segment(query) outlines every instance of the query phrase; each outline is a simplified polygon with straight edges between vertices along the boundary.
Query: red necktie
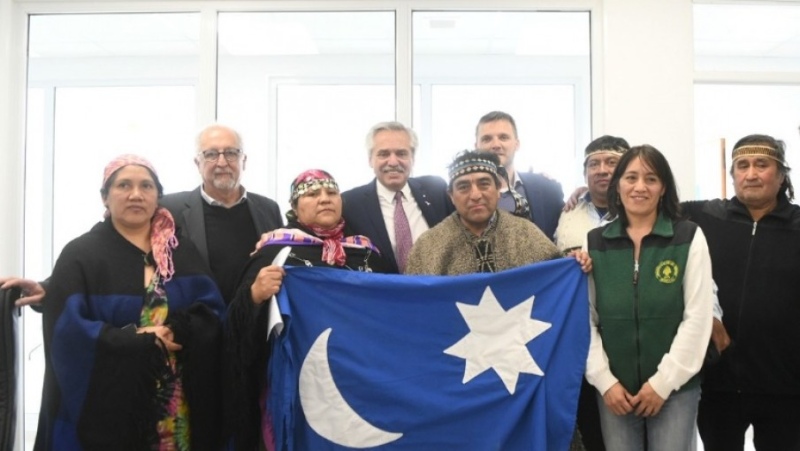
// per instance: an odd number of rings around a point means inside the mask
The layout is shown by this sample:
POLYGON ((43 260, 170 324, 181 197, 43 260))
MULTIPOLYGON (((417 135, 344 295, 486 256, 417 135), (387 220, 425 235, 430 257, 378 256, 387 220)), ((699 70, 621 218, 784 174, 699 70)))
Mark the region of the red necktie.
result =
POLYGON ((404 273, 407 258, 412 245, 412 236, 409 222, 403 207, 403 196, 402 192, 396 192, 394 200, 395 201, 394 220, 395 233, 396 255, 396 260, 400 273, 404 273))

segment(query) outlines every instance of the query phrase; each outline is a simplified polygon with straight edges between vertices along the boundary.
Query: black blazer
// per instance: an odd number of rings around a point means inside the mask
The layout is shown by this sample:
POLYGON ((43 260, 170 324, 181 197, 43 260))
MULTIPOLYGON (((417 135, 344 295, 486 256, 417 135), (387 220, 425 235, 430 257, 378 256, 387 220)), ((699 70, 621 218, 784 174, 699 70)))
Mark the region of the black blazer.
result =
POLYGON ((541 174, 517 172, 522 182, 525 192, 530 205, 530 220, 538 227, 542 230, 549 239, 553 240, 564 203, 561 185, 556 181, 549 179, 541 174))
MULTIPOLYGON (((370 183, 352 189, 342 193, 343 203, 343 215, 347 224, 355 234, 367 236, 375 244, 390 267, 390 272, 395 273, 399 272, 394 254, 380 207, 376 186, 377 180, 373 179, 370 183)), ((447 193, 447 185, 444 180, 436 176, 410 177, 407 182, 412 194, 424 217, 429 227, 433 227, 450 215, 455 210, 447 193)))
MULTIPOLYGON (((165 195, 160 200, 160 204, 170 211, 178 227, 182 229, 182 234, 188 237, 196 246, 205 262, 209 264, 209 258, 203 208, 203 200, 200 191, 200 186, 194 190, 165 195)), ((283 226, 280 210, 276 202, 264 196, 247 192, 247 202, 257 233, 253 240, 254 246, 261 234, 283 226)))

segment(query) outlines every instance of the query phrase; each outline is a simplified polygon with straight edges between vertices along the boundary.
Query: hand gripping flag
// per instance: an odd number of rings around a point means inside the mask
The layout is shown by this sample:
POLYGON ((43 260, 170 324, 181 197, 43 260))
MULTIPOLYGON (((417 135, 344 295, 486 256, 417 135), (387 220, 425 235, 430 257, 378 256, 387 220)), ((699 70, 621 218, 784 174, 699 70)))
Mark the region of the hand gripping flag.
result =
POLYGON ((567 450, 573 433, 579 391, 588 350, 589 328, 586 278, 573 258, 565 258, 497 273, 460 276, 411 276, 372 274, 322 268, 288 267, 278 302, 286 326, 274 342, 269 367, 270 393, 266 408, 272 417, 277 449, 300 450, 355 449, 418 450, 567 450))

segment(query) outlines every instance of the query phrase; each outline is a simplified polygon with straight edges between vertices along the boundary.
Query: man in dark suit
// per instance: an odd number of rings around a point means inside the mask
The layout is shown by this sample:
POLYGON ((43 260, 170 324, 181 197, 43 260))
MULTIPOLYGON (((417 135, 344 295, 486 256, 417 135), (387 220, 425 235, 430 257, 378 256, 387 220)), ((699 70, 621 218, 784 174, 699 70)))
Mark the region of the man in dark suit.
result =
POLYGON ((402 210, 407 218, 413 243, 424 232, 439 223, 455 209, 447 195, 447 184, 442 178, 434 176, 409 177, 414 165, 414 155, 418 142, 415 132, 399 122, 385 122, 374 125, 367 136, 368 161, 376 176, 371 182, 343 193, 343 215, 347 224, 355 233, 369 237, 392 267, 393 272, 402 272, 402 260, 398 266, 397 245, 398 239, 395 224, 395 212, 398 208, 397 197, 401 199, 402 210))
POLYGON ((235 292, 239 274, 262 233, 281 227, 283 223, 278 205, 271 199, 252 193, 248 193, 240 183, 241 173, 245 168, 247 157, 243 151, 241 137, 234 129, 220 125, 211 125, 200 133, 197 140, 197 153, 194 159, 204 182, 195 190, 166 195, 159 202, 171 212, 182 235, 188 238, 197 246, 204 260, 208 263, 226 302, 230 302, 235 292))
POLYGON ((511 115, 500 111, 493 111, 481 117, 476 128, 476 137, 475 148, 497 154, 508 175, 508 181, 501 179, 501 196, 499 208, 527 217, 545 233, 549 238, 553 239, 564 202, 562 189, 559 183, 540 174, 517 172, 514 166, 514 157, 520 146, 515 121, 511 115), (527 201, 527 208, 519 203, 521 198, 527 201))

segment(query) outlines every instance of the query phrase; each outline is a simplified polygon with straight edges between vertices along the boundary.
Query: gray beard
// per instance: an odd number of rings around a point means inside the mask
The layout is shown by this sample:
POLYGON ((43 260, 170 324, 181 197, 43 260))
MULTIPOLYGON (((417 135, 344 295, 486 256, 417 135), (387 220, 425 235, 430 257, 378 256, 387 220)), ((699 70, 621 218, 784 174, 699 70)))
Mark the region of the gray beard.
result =
POLYGON ((213 186, 217 189, 222 191, 226 191, 234 189, 238 185, 238 181, 231 179, 226 180, 215 178, 212 182, 213 186))

